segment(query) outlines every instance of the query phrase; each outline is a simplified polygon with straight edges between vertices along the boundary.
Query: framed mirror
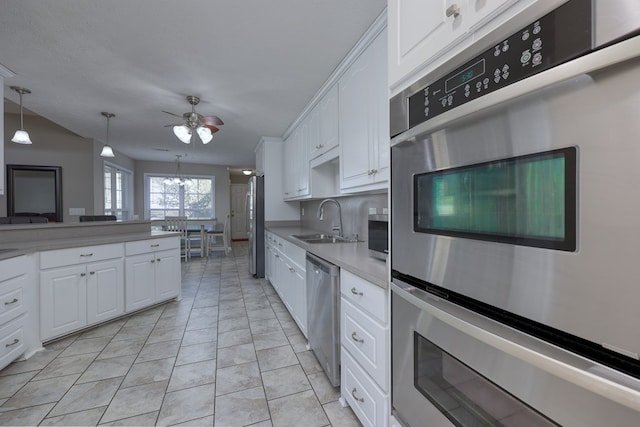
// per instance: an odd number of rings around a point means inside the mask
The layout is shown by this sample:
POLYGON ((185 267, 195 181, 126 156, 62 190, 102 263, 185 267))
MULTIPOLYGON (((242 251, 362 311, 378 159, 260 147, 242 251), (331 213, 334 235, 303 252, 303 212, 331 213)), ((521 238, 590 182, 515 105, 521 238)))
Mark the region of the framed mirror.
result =
POLYGON ((55 166, 7 165, 7 216, 46 216, 49 222, 63 222, 62 198, 61 167, 55 166))

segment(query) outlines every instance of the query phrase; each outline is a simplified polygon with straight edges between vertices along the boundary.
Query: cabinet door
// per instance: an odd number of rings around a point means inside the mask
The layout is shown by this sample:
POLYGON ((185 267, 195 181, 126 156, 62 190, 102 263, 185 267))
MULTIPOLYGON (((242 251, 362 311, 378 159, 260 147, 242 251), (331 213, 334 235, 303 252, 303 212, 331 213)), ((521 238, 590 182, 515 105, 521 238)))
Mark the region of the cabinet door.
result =
POLYGON ((296 184, 295 189, 297 197, 303 197, 309 195, 309 156, 308 152, 309 138, 309 122, 306 118, 298 127, 296 131, 298 135, 295 141, 296 145, 295 152, 295 156, 296 184))
POLYGON ((41 339, 44 340, 79 329, 87 325, 87 316, 86 303, 87 299, 86 278, 86 265, 80 265, 47 270, 40 272, 40 296, 41 318, 41 339))
POLYGON ((283 170, 283 195, 285 200, 291 199, 296 197, 296 175, 297 171, 296 166, 297 163, 296 158, 296 139, 298 135, 295 131, 284 141, 283 152, 284 165, 283 170))
POLYGON ((449 47, 456 43, 466 34, 468 27, 466 12, 467 0, 389 0, 388 4, 389 54, 389 84, 392 88, 418 68, 434 60, 449 47))
POLYGON ((125 280, 126 284, 125 299, 125 305, 126 313, 152 305, 155 301, 155 276, 154 271, 155 259, 153 254, 143 254, 129 257, 125 260, 125 280))
POLYGON ((338 112, 338 86, 336 83, 323 97, 318 104, 319 122, 319 145, 323 153, 339 145, 339 136, 338 123, 339 119, 338 112))
POLYGON ((306 277, 306 272, 300 269, 294 265, 289 271, 289 279, 291 283, 293 316, 297 323, 301 331, 306 338, 307 334, 307 300, 306 277))
POLYGON ((181 284, 181 265, 179 252, 173 251, 163 251, 155 254, 155 264, 156 301, 161 301, 176 297, 180 294, 181 284))
POLYGON ((89 325, 113 318, 124 313, 124 263, 122 259, 101 262, 87 264, 87 322, 89 325))
POLYGON ((519 0, 477 0, 469 2, 469 9, 468 13, 470 30, 473 31, 485 24, 511 4, 516 2, 519 0))
POLYGON ((307 139, 309 159, 310 160, 320 155, 324 152, 324 147, 321 141, 320 132, 320 104, 317 104, 309 114, 307 121, 308 121, 308 131, 307 139))

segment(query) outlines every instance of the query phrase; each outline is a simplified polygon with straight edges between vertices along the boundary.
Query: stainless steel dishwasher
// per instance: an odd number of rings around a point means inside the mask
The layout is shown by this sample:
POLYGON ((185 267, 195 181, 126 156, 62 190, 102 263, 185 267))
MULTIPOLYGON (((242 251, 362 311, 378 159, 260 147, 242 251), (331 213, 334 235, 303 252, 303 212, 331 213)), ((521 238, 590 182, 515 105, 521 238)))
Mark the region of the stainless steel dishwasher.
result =
POLYGON ((309 347, 313 351, 331 383, 334 387, 340 385, 340 300, 339 267, 307 252, 306 257, 307 292, 307 331, 309 347))

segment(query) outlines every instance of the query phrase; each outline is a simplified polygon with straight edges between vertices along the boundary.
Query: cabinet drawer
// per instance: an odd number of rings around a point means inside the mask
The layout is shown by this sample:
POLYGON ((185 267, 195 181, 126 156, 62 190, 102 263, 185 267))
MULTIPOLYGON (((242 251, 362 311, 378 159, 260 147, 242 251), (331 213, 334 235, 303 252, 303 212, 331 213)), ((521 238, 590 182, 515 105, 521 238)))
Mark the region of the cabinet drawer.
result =
POLYGON ((24 287, 27 286, 27 280, 25 275, 5 281, 0 286, 0 324, 4 324, 10 320, 15 318, 26 311, 23 297, 24 287))
POLYGON ((383 390, 388 390, 388 370, 387 349, 389 348, 388 329, 383 327, 377 322, 370 317, 359 310, 343 298, 342 300, 341 319, 341 343, 383 390))
POLYGON ((1 282, 22 275, 26 274, 27 270, 27 262, 25 256, 20 256, 0 261, 0 287, 2 286, 1 282))
POLYGON ((73 248, 48 251, 41 252, 40 257, 40 268, 43 269, 73 265, 122 257, 124 254, 123 245, 120 243, 95 246, 88 246, 73 248))
POLYGON ((285 240, 284 245, 286 255, 301 269, 306 271, 306 251, 293 243, 285 240))
POLYGON ((24 317, 21 317, 0 328, 0 369, 4 368, 21 355, 25 351, 23 327, 24 317))
POLYGON ((166 238, 152 239, 128 242, 125 243, 125 252, 126 256, 134 255, 165 250, 180 248, 180 242, 179 237, 168 237, 166 238))
POLYGON ((364 426, 371 426, 386 427, 388 423, 387 395, 381 391, 343 347, 341 354, 342 356, 341 391, 342 395, 349 403, 354 412, 364 426))
POLYGON ((388 321, 387 297, 386 290, 371 283, 341 268, 341 292, 344 298, 359 308, 373 315, 378 320, 386 325, 388 321))

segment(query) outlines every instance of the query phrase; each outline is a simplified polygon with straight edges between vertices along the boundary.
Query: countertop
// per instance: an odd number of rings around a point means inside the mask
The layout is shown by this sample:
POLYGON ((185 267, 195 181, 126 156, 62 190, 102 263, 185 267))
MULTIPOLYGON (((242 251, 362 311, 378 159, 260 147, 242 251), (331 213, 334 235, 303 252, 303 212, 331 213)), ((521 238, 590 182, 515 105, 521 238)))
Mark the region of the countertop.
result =
POLYGON ((388 266, 387 262, 369 256, 368 246, 367 242, 341 243, 329 243, 309 244, 295 238, 291 235, 302 235, 306 234, 319 233, 319 231, 299 226, 285 225, 266 225, 267 230, 315 255, 328 261, 384 289, 388 289, 388 266))
POLYGON ((64 249, 85 246, 101 245, 105 244, 118 243, 175 236, 181 235, 177 232, 151 231, 146 232, 127 233, 98 236, 91 236, 35 241, 0 243, 0 260, 31 253, 59 249, 64 249))

